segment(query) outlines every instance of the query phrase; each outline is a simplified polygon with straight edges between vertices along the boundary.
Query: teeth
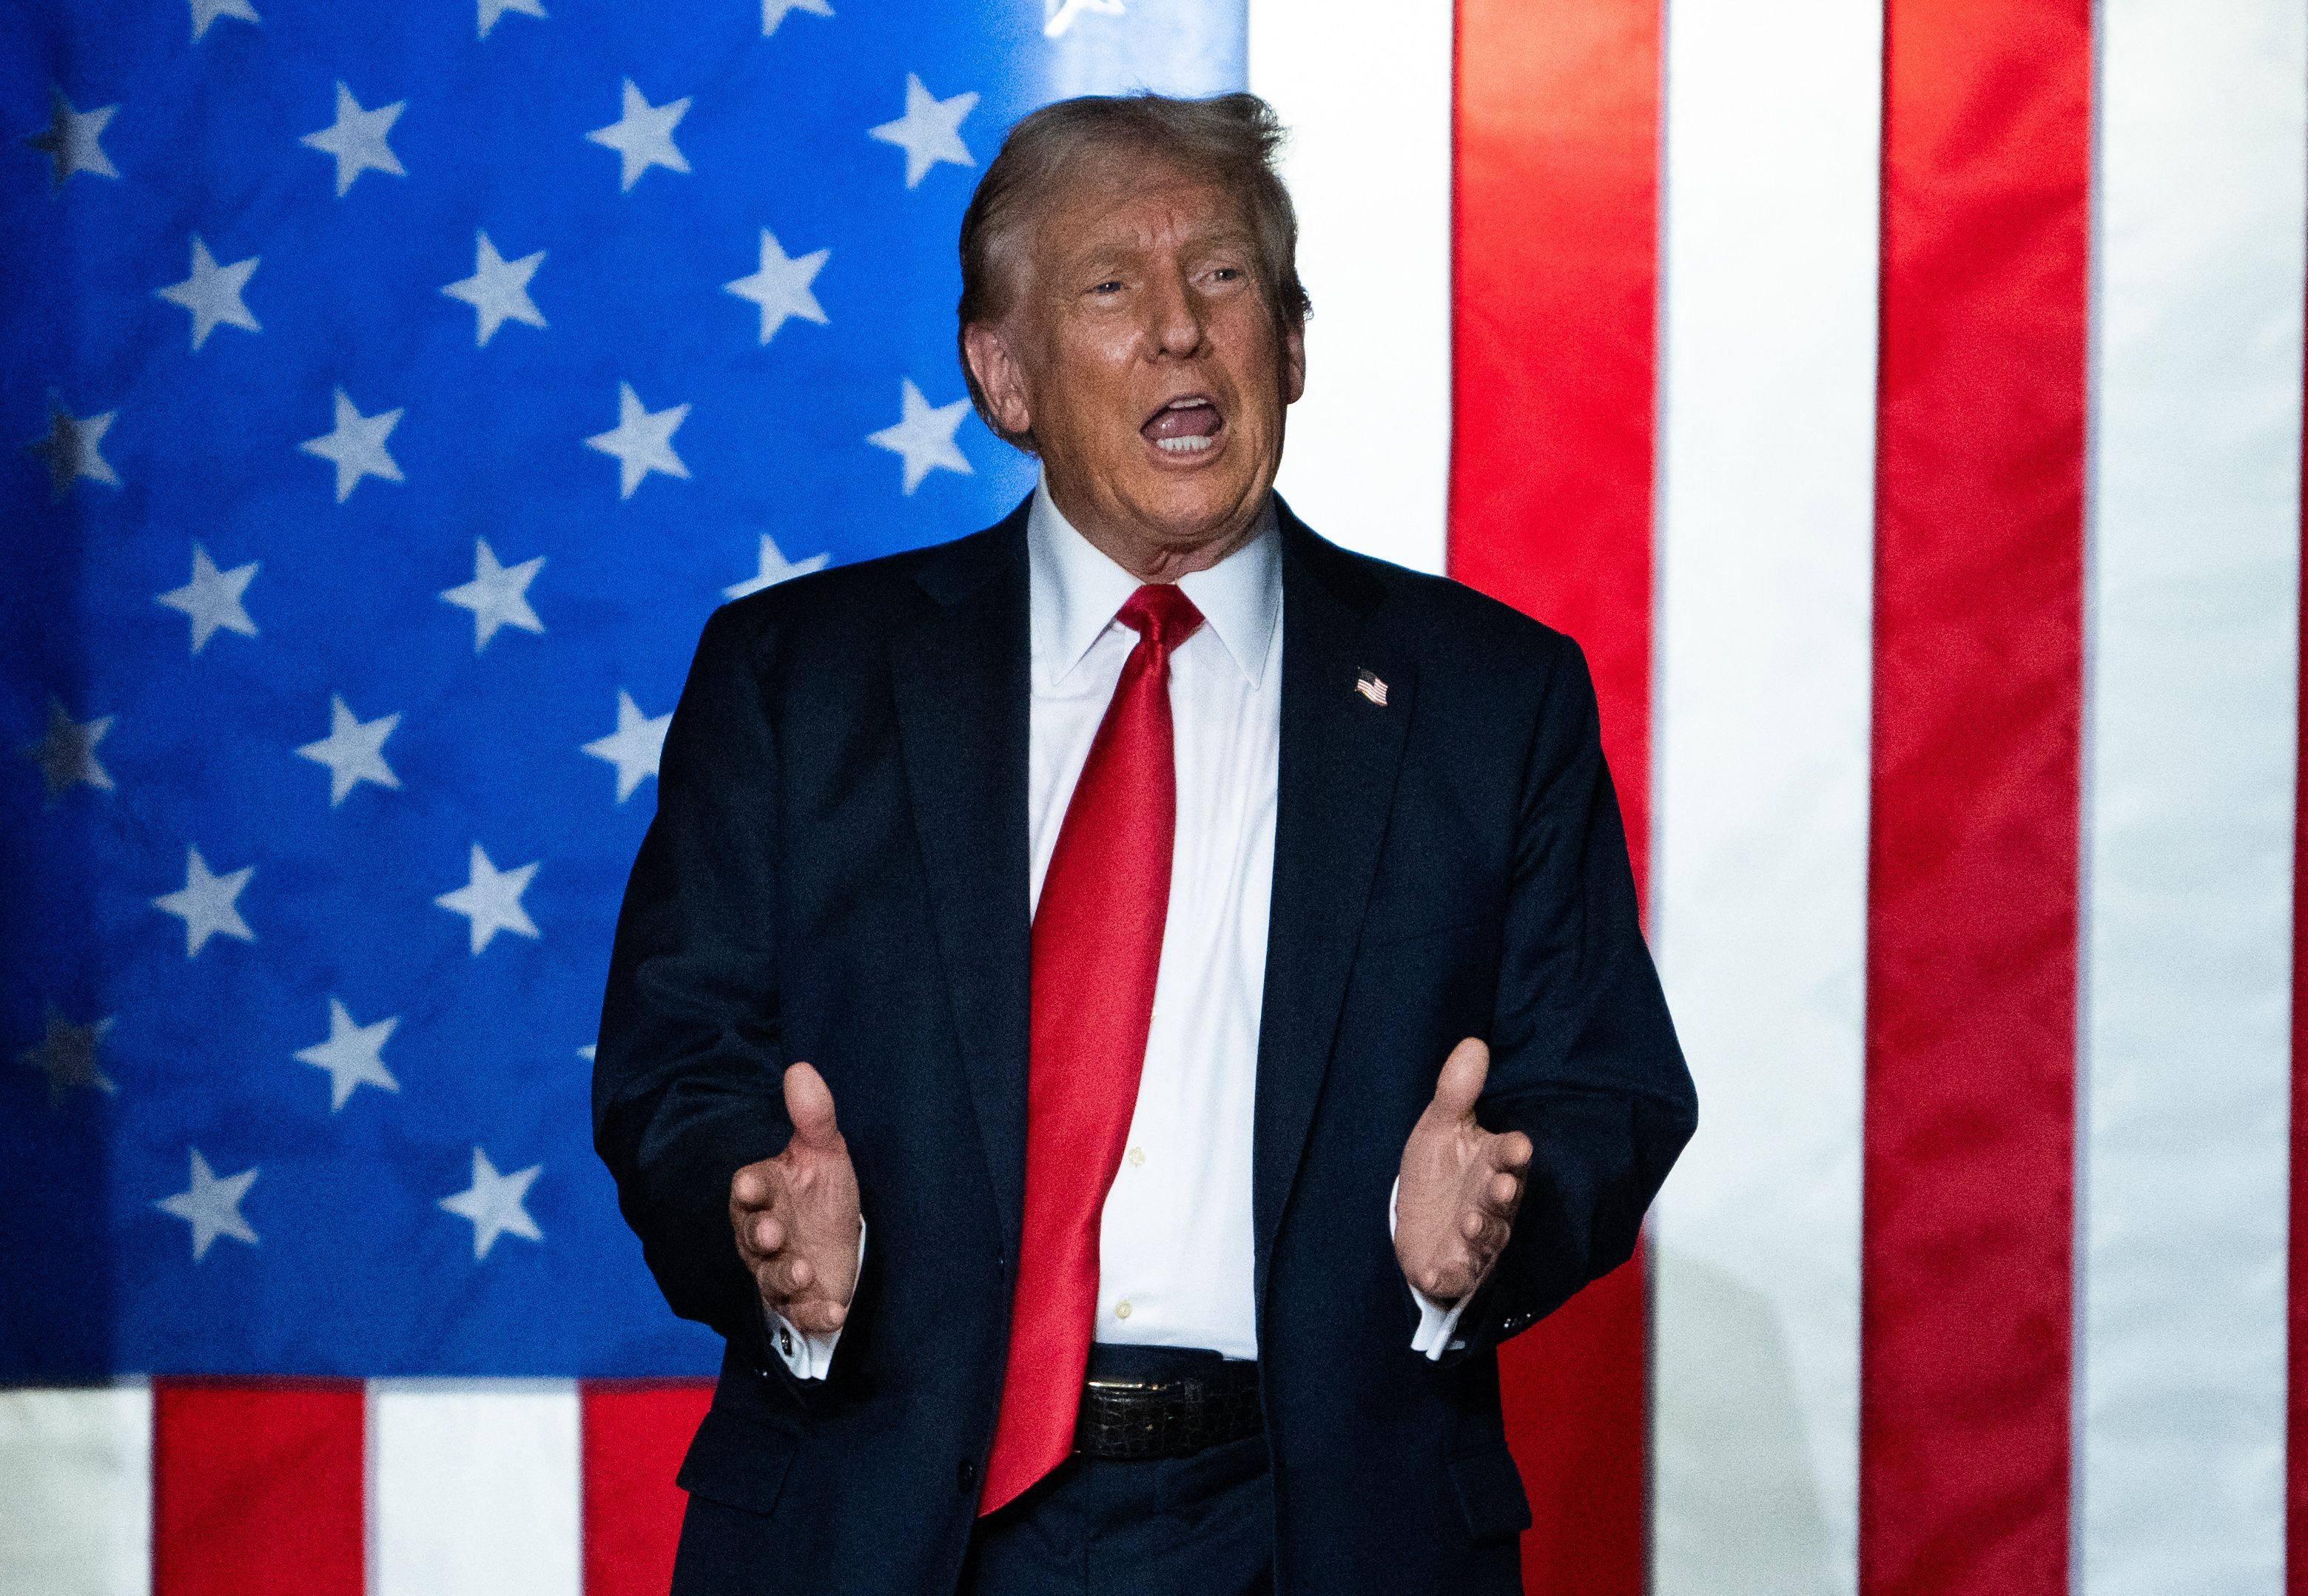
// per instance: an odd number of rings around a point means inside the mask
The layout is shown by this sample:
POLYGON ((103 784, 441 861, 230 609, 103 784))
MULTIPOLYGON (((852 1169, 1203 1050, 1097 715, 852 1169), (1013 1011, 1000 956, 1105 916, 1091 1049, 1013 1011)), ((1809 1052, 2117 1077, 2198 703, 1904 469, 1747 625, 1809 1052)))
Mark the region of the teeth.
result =
POLYGON ((1210 436, 1179 436, 1156 440, 1158 446, 1167 452, 1179 454, 1200 452, 1212 446, 1216 439, 1210 436))

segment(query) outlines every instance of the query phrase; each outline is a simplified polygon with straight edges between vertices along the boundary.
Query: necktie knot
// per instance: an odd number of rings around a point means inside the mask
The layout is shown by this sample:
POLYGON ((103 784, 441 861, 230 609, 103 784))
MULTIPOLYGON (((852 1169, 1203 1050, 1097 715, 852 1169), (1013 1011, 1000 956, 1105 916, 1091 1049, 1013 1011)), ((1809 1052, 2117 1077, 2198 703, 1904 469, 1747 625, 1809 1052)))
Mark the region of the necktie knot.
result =
POLYGON ((1184 642, 1204 621, 1201 613, 1176 585, 1150 583, 1140 586, 1123 605, 1115 618, 1140 633, 1156 650, 1167 653, 1184 642))

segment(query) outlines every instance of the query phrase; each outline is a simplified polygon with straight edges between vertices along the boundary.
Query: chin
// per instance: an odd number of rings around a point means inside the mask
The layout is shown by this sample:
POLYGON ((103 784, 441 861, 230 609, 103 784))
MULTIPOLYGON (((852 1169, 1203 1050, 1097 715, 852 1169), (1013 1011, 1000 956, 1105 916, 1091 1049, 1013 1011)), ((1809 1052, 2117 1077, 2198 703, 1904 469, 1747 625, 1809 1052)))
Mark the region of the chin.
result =
POLYGON ((1144 485, 1146 490, 1133 495, 1146 521, 1163 531, 1167 541, 1187 545, 1196 544, 1221 531, 1243 508, 1247 484, 1179 483, 1175 481, 1144 485))

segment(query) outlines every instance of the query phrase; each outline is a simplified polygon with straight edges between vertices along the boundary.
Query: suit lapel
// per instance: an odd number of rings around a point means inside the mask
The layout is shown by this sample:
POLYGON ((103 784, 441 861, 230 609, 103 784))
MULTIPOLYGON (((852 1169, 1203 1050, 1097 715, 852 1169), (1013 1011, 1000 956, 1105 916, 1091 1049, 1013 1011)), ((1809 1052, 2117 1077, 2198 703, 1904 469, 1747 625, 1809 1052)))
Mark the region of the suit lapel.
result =
POLYGON ((1026 792, 1029 703, 1024 504, 995 527, 951 546, 924 563, 917 577, 934 606, 891 637, 892 679, 902 747, 936 936, 1005 1248, 1014 1257, 1021 1226, 1029 1029, 1029 909, 1026 792))
POLYGON ((1415 687, 1408 659, 1391 651, 1372 617, 1382 596, 1376 584, 1337 549, 1316 537, 1284 508, 1284 640, 1278 812, 1272 893, 1255 1093, 1253 1203, 1257 1285, 1262 1304, 1274 1238, 1293 1185, 1332 1048, 1344 993, 1391 809, 1415 687), (1383 704, 1357 691, 1358 675, 1366 670, 1383 682, 1383 704))

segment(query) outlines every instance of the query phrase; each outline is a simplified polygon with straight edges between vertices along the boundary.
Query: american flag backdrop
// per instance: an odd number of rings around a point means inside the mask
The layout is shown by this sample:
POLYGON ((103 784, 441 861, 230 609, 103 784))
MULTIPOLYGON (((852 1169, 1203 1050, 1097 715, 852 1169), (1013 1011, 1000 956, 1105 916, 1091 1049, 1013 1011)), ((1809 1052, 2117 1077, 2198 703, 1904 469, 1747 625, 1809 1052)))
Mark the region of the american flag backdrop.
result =
POLYGON ((2308 4, 2286 0, 39 0, 0 23, 0 499, 7 530, 0 777, 0 1592, 611 1594, 662 1588, 681 1502, 670 1475, 706 1397, 712 1340, 662 1310, 586 1142, 585 1064, 617 893, 651 805, 655 747, 706 611, 759 582, 966 531, 1013 504, 1031 474, 969 415, 952 352, 953 232, 970 185, 1010 120, 1055 96, 1134 86, 1264 92, 1286 119, 1314 318, 1281 488, 1339 541, 1477 583, 1577 635, 1593 665, 1652 936, 1703 1106, 1640 1256, 1502 1355, 1511 1428, 1536 1510, 1524 1556, 1532 1591, 1660 1596, 2276 1596, 2308 1533, 2289 1418, 2308 1323, 2295 1305, 2294 1100, 2304 266, 2308 246, 2308 4))

